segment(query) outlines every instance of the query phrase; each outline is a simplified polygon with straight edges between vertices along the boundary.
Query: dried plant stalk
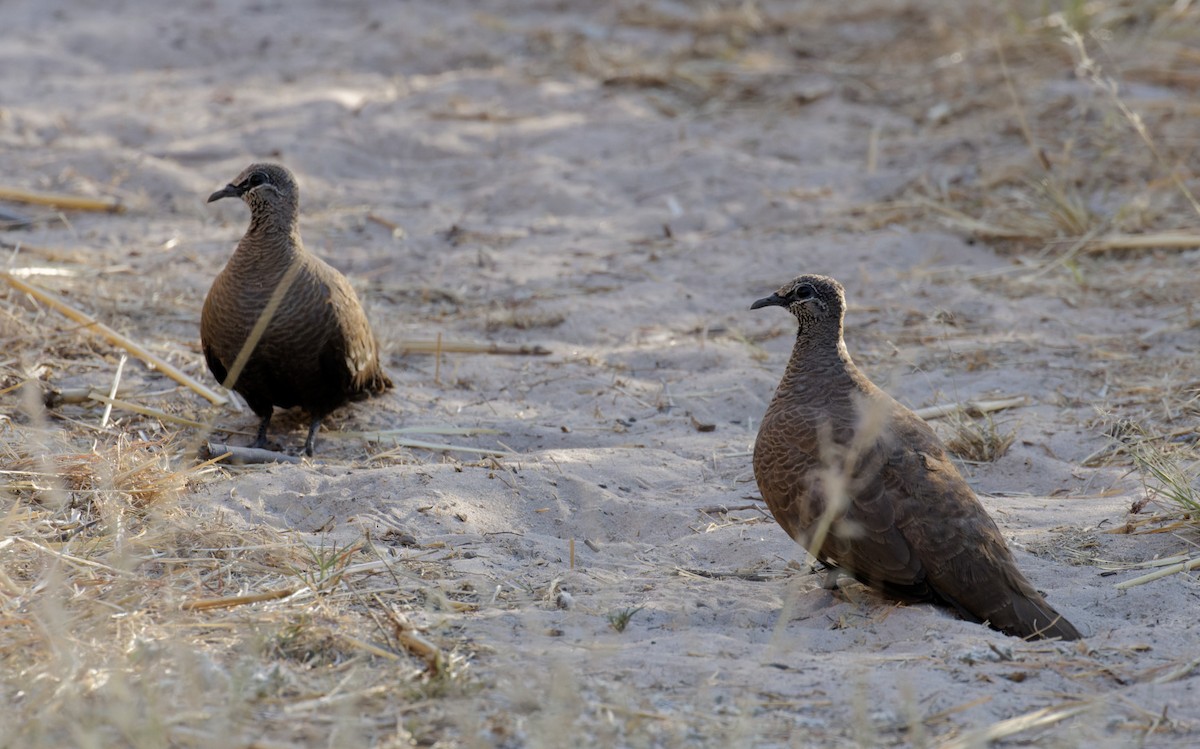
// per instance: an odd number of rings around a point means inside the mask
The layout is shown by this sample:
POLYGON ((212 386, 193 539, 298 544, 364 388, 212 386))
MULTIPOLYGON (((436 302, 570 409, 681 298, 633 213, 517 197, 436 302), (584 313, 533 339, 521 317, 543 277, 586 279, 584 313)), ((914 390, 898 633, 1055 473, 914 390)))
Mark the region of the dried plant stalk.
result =
POLYGON ((125 209, 118 199, 97 199, 54 193, 39 192, 9 187, 0 186, 0 200, 32 204, 52 206, 60 209, 116 213, 122 213, 125 209))
POLYGON ((6 272, 0 272, 0 278, 16 289, 31 296, 119 347, 215 404, 223 404, 227 402, 226 398, 200 383, 130 339, 112 329, 83 312, 68 304, 56 295, 31 285, 6 272))

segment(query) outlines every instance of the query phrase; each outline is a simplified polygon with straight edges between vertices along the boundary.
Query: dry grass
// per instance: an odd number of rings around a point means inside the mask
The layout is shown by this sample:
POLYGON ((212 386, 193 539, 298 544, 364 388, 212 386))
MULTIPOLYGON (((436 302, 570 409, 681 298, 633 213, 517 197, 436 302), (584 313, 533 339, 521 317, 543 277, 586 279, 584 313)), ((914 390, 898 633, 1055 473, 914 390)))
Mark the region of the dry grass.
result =
POLYGON ((400 561, 384 562, 367 539, 349 548, 311 548, 299 539, 265 527, 249 529, 185 502, 188 483, 214 479, 212 467, 172 469, 168 445, 120 439, 89 452, 51 451, 18 456, 4 472, 5 513, 0 531, 0 652, 0 693, 6 704, 18 707, 24 719, 7 724, 1 746, 210 746, 251 741, 240 733, 253 724, 279 741, 307 742, 318 735, 339 736, 339 743, 385 745, 399 735, 394 721, 362 722, 359 713, 457 693, 469 687, 465 653, 446 629, 446 613, 425 619, 425 584, 400 561))
POLYGON ((947 448, 956 455, 966 460, 978 462, 993 462, 1000 459, 1006 454, 1016 438, 1016 430, 1001 430, 990 415, 975 420, 959 414, 951 418, 952 435, 946 442, 947 448))
POLYGON ((1149 436, 1141 426, 1127 424, 1119 433, 1120 441, 1129 453, 1140 476, 1146 497, 1132 508, 1132 515, 1141 514, 1150 502, 1163 511, 1152 515, 1158 530, 1178 530, 1182 528, 1200 531, 1200 490, 1196 487, 1200 476, 1200 458, 1193 447, 1175 444, 1160 436, 1149 436))

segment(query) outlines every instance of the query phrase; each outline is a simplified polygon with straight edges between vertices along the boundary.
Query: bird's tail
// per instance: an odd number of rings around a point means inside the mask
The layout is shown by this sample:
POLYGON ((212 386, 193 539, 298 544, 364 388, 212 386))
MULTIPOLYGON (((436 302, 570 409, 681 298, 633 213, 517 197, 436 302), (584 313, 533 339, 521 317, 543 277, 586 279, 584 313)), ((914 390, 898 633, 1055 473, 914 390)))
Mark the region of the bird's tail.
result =
POLYGON ((1082 639, 1082 634, 1064 617, 1039 596, 1033 597, 1027 596, 1017 591, 1013 591, 1007 604, 994 611, 988 619, 989 626, 1010 635, 1032 640, 1057 638, 1065 641, 1082 639))

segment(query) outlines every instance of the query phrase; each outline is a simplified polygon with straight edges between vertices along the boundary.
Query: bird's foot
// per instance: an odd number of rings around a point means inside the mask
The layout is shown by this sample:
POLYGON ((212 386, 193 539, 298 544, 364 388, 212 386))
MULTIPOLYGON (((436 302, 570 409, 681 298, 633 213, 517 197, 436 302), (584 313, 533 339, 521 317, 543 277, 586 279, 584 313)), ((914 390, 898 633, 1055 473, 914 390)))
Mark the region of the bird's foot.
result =
POLYGON ((839 567, 827 566, 824 571, 825 573, 821 586, 824 590, 835 591, 839 590, 838 580, 844 573, 839 567))

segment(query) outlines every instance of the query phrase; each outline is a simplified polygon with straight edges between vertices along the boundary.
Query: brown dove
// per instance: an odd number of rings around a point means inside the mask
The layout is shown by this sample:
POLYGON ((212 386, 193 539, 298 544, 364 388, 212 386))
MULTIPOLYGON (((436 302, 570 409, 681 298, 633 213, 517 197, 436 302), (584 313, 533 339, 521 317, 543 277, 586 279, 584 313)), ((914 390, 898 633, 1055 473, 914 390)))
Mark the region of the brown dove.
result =
POLYGON ((756 482, 777 523, 818 560, 849 573, 863 583, 905 601, 935 601, 953 606, 964 618, 1018 637, 1080 639, 1077 629, 1051 607, 1019 570, 1002 534, 949 458, 939 438, 922 419, 875 386, 853 363, 843 341, 844 290, 835 279, 804 274, 750 307, 784 306, 798 319, 799 327, 791 358, 758 432, 753 461, 756 482))
POLYGON ((240 394, 261 419, 254 447, 263 447, 274 407, 302 407, 311 417, 304 453, 311 456, 321 419, 346 402, 392 388, 392 382, 379 363, 378 345, 355 291, 341 273, 304 248, 298 229, 298 188, 290 171, 278 164, 252 163, 232 183, 210 195, 208 202, 239 196, 250 208, 250 225, 227 264, 214 280, 203 305, 200 330, 205 359, 216 380, 240 394))

